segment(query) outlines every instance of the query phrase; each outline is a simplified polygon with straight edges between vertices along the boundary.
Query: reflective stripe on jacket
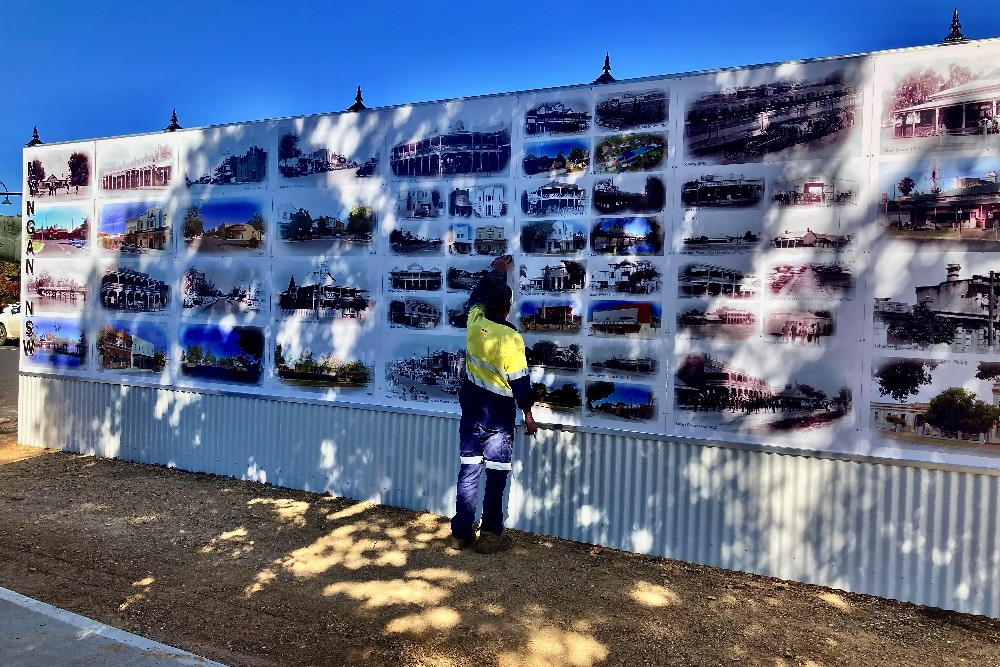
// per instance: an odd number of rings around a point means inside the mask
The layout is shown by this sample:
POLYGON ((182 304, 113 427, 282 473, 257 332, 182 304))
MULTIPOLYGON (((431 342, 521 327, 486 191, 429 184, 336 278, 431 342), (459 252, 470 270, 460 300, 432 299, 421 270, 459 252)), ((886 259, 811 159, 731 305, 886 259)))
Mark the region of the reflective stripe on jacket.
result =
POLYGON ((528 376, 523 339, 517 331, 505 325, 494 322, 487 318, 483 306, 477 305, 470 309, 467 327, 466 368, 467 376, 472 383, 499 395, 510 397, 515 397, 512 385, 517 379, 528 376))

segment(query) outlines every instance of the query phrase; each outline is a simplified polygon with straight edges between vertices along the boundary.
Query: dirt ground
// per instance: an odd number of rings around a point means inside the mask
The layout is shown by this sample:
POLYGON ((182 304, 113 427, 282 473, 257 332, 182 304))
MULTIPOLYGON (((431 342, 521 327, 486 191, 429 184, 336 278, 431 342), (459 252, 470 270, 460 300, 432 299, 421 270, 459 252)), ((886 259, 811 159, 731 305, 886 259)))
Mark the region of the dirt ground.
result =
POLYGON ((442 517, 212 476, 17 446, 9 428, 0 428, 0 585, 114 626, 235 666, 292 665, 586 666, 713 665, 819 666, 838 665, 1000 665, 1000 621, 646 556, 515 531, 513 551, 491 556, 448 549, 448 522, 442 517))

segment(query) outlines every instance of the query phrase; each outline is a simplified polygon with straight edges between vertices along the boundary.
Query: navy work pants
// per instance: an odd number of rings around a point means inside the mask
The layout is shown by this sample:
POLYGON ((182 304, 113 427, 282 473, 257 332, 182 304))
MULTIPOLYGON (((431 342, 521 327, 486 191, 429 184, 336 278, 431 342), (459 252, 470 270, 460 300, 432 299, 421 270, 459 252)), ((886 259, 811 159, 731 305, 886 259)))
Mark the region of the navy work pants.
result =
POLYGON ((477 424, 460 426, 460 452, 461 462, 457 482, 456 513, 451 522, 453 537, 464 539, 471 535, 475 518, 479 480, 482 470, 486 467, 486 479, 481 526, 481 531, 502 534, 504 509, 503 496, 511 467, 513 447, 513 432, 506 430, 494 431, 488 430, 477 424))

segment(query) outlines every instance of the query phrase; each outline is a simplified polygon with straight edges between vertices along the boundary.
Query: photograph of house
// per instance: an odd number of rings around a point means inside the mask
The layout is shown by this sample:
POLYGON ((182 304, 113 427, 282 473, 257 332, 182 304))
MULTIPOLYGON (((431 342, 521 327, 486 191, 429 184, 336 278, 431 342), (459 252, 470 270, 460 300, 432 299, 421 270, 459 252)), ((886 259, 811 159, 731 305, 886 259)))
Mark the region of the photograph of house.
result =
POLYGON ((143 321, 110 320, 99 327, 96 340, 98 369, 134 376, 149 375, 158 375, 164 371, 168 362, 169 340, 165 329, 159 324, 143 321))
POLYGON ((543 217, 551 215, 581 215, 587 213, 587 193, 586 189, 574 183, 551 181, 549 183, 530 189, 526 189, 522 192, 521 199, 522 212, 527 216, 538 217, 543 217))
POLYGON ((594 151, 594 173, 616 173, 649 171, 661 168, 667 149, 667 140, 665 135, 648 133, 636 133, 601 137, 597 140, 594 151))
POLYGON ((666 200, 666 192, 662 179, 657 176, 650 176, 634 178, 627 175, 615 178, 610 177, 597 179, 593 187, 593 207, 598 214, 607 215, 625 213, 650 213, 662 211, 666 200))
POLYGON ((556 293, 582 290, 586 280, 586 268, 583 262, 571 260, 563 260, 552 263, 543 263, 535 262, 520 265, 518 283, 519 289, 522 294, 533 293, 556 293))
POLYGON ((101 157, 99 173, 101 190, 106 193, 140 190, 161 190, 171 186, 175 161, 175 149, 169 145, 158 145, 145 147, 119 143, 117 150, 106 156, 101 157))
POLYGON ((771 187, 771 201, 779 206, 812 207, 857 205, 858 201, 858 185, 857 181, 822 173, 815 173, 804 177, 785 180, 776 180, 771 187))
POLYGON ((250 200, 234 199, 208 200, 183 208, 182 226, 183 236, 188 249, 194 252, 208 254, 254 253, 259 255, 266 247, 267 222, 259 202, 250 200))
POLYGON ((770 294, 776 297, 804 297, 830 299, 838 299, 852 296, 855 286, 854 270, 851 263, 835 263, 785 263, 773 264, 768 268, 766 280, 770 294))
MULTIPOLYGON (((233 153, 224 152, 220 158, 210 163, 206 171, 193 170, 190 166, 185 178, 188 188, 195 186, 205 186, 256 185, 264 182, 267 177, 267 169, 268 155, 267 150, 251 140, 250 145, 244 149, 243 147, 235 148, 233 153)), ((189 166, 194 155, 188 154, 189 166)))
POLYGON ((666 124, 668 119, 669 101, 669 89, 644 89, 638 90, 621 91, 599 97, 596 106, 596 122, 598 126, 612 130, 627 130, 638 129, 666 124))
POLYGON ((131 266, 108 266, 101 278, 99 292, 100 304, 107 310, 127 312, 161 312, 169 307, 171 300, 171 287, 164 272, 155 277, 149 272, 141 271, 131 266))
POLYGON ((518 307, 518 316, 519 328, 525 332, 542 332, 553 331, 565 333, 578 333, 582 327, 581 305, 577 302, 565 299, 554 299, 532 300, 522 300, 518 307))
POLYGON ((455 402, 463 381, 466 375, 465 362, 464 337, 407 335, 407 340, 396 346, 389 356, 386 366, 386 383, 389 396, 402 400, 418 402, 441 401, 455 402))
POLYGON ((580 99, 561 98, 563 99, 547 101, 532 106, 525 113, 524 131, 527 136, 554 134, 571 134, 584 132, 589 129, 591 121, 590 105, 587 101, 580 99))
POLYGON ((370 316, 376 302, 370 298, 371 290, 354 283, 360 278, 346 271, 334 275, 329 264, 321 261, 310 270, 304 272, 297 268, 287 271, 275 270, 275 285, 282 284, 284 276, 288 275, 287 287, 276 295, 276 301, 282 315, 310 320, 336 320, 346 322, 363 322, 370 316))
POLYGON ((650 256, 663 254, 664 231, 658 218, 638 216, 639 217, 609 218, 598 218, 591 230, 590 237, 590 249, 598 255, 615 255, 650 256))
POLYGON ((87 362, 89 343, 81 322, 76 319, 46 318, 36 317, 31 320, 30 328, 26 326, 22 333, 22 344, 24 355, 21 362, 28 365, 63 369, 80 369, 86 366, 87 362))
POLYGON ((170 218, 163 204, 152 202, 139 202, 137 203, 113 203, 102 206, 97 229, 97 241, 99 249, 124 254, 162 254, 171 250, 171 223, 170 218))
POLYGON ((509 211, 506 186, 499 184, 493 185, 480 185, 454 188, 449 196, 449 207, 448 212, 451 217, 498 218, 505 217, 509 211))
POLYGON ((388 321, 391 328, 401 327, 411 329, 430 329, 437 328, 442 322, 442 306, 440 300, 430 300, 412 297, 390 299, 388 311, 388 321))
POLYGON ((556 371, 578 371, 582 369, 584 357, 582 347, 578 344, 561 345, 554 341, 548 339, 531 342, 526 340, 525 352, 528 365, 534 367, 538 367, 556 371))
POLYGON ((523 253, 536 255, 569 254, 576 255, 587 248, 588 237, 583 223, 566 220, 547 220, 538 222, 522 223, 520 233, 520 249, 523 253))
POLYGON ((736 266, 695 262, 682 265, 678 273, 678 297, 723 297, 739 299, 756 298, 760 292, 760 280, 752 274, 749 262, 736 266))
POLYGON ((180 371, 183 376, 195 381, 207 381, 251 385, 260 385, 263 370, 264 350, 264 331, 255 327, 234 327, 230 328, 213 325, 182 325, 179 343, 181 351, 180 371))
POLYGON ((598 300, 590 303, 588 310, 588 318, 589 328, 592 335, 605 336, 645 338, 653 338, 658 334, 662 326, 662 309, 660 303, 646 301, 638 302, 615 300, 598 300))
POLYGON ((801 248, 835 250, 843 249, 854 244, 854 234, 841 234, 817 233, 807 226, 805 230, 799 229, 786 230, 773 238, 770 245, 775 248, 796 249, 801 248))
POLYGON ((685 182, 682 187, 681 200, 684 205, 689 208, 713 207, 742 208, 756 207, 762 200, 765 189, 765 181, 764 177, 754 178, 746 178, 742 175, 731 174, 727 176, 716 174, 703 174, 698 179, 685 182))
POLYGON ((508 232, 503 225, 485 224, 455 223, 449 227, 447 239, 448 254, 455 255, 484 255, 499 256, 507 253, 508 247, 508 232))
POLYGON ((440 188, 409 188, 398 191, 395 210, 396 217, 400 219, 435 218, 444 214, 444 201, 440 188))
POLYGON ((858 74, 841 69, 817 77, 803 71, 796 79, 788 77, 754 85, 747 85, 708 92, 692 97, 688 104, 684 124, 685 157, 693 159, 709 159, 716 163, 741 163, 756 162, 779 155, 792 157, 808 153, 810 157, 824 157, 838 152, 845 143, 859 141, 858 133, 851 131, 862 108, 862 94, 853 80, 858 74))
POLYGON ((437 267, 425 267, 420 264, 414 263, 402 268, 396 267, 390 270, 388 288, 392 290, 413 291, 436 291, 442 288, 442 270, 437 267))
POLYGON ((333 254, 370 254, 375 242, 377 216, 374 207, 365 203, 355 203, 338 192, 333 192, 322 197, 316 197, 314 192, 303 190, 286 191, 289 197, 279 205, 275 200, 278 248, 288 254, 316 255, 333 254))
POLYGON ((649 260, 641 259, 626 259, 615 261, 592 261, 588 286, 590 294, 617 294, 642 295, 658 293, 662 290, 663 282, 663 277, 659 267, 649 260))
POLYGON ((659 416, 654 391, 649 387, 644 385, 602 380, 586 382, 585 394, 588 416, 596 415, 633 421, 653 421, 659 416))
POLYGON ((589 167, 590 153, 589 141, 584 139, 567 139, 524 144, 525 155, 522 161, 523 172, 525 176, 545 175, 552 177, 576 173, 585 173, 589 167))
POLYGON ((90 245, 89 236, 90 232, 91 214, 79 206, 38 206, 34 214, 30 216, 25 226, 31 253, 38 257, 70 257, 84 254, 90 245))
POLYGON ((26 272, 22 279, 25 285, 25 297, 35 310, 41 313, 74 312, 85 311, 88 292, 89 267, 70 263, 47 260, 39 261, 33 265, 33 272, 26 272))
POLYGON ((209 316, 242 314, 251 315, 267 311, 270 301, 264 285, 264 281, 255 264, 243 264, 235 265, 216 262, 201 262, 196 265, 187 267, 180 280, 180 287, 182 306, 185 315, 209 316))
POLYGON ((70 146, 66 147, 54 147, 36 148, 32 150, 32 159, 25 163, 25 193, 31 198, 41 200, 77 199, 89 197, 91 193, 93 156, 90 148, 70 146))
POLYGON ((736 340, 744 340, 757 334, 758 317, 756 312, 741 305, 720 304, 713 301, 700 301, 689 305, 687 304, 677 310, 677 334, 695 339, 736 340))
POLYGON ((421 138, 402 142, 392 146, 390 166, 394 175, 400 177, 436 177, 469 174, 499 174, 507 171, 511 154, 510 128, 505 123, 495 127, 475 130, 467 129, 463 120, 457 120, 444 132, 431 132, 421 138))

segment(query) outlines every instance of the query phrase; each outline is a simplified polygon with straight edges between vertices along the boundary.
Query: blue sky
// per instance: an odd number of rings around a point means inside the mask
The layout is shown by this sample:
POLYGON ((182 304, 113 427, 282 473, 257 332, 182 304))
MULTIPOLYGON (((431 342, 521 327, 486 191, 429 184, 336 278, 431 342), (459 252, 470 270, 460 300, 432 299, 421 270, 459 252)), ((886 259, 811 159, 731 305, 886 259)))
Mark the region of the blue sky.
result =
POLYGON ((155 202, 138 202, 134 203, 119 203, 102 206, 98 229, 99 231, 109 233, 124 233, 126 221, 160 205, 155 202))
POLYGON ((205 202, 200 205, 201 216, 204 229, 213 229, 224 223, 228 225, 236 223, 246 223, 254 213, 260 211, 260 204, 253 201, 235 199, 237 200, 214 200, 205 202))
MULTIPOLYGON (((0 178, 11 191, 21 189, 21 151, 35 124, 47 143, 162 130, 176 106, 181 125, 190 127, 341 110, 352 104, 356 86, 361 83, 367 105, 374 106, 584 83, 599 75, 605 51, 611 51, 613 75, 620 79, 938 43, 947 34, 953 2, 844 0, 838 3, 760 3, 720 0, 712 4, 628 1, 612 3, 581 0, 572 5, 516 0, 499 5, 448 0, 337 2, 243 0, 239 3, 186 0, 152 3, 5 0, 0 27, 5 94, 0 129, 0 178), (552 42, 554 30, 566 38, 552 42)), ((1000 13, 992 2, 960 6, 965 35, 973 38, 1000 37, 1000 13)))

